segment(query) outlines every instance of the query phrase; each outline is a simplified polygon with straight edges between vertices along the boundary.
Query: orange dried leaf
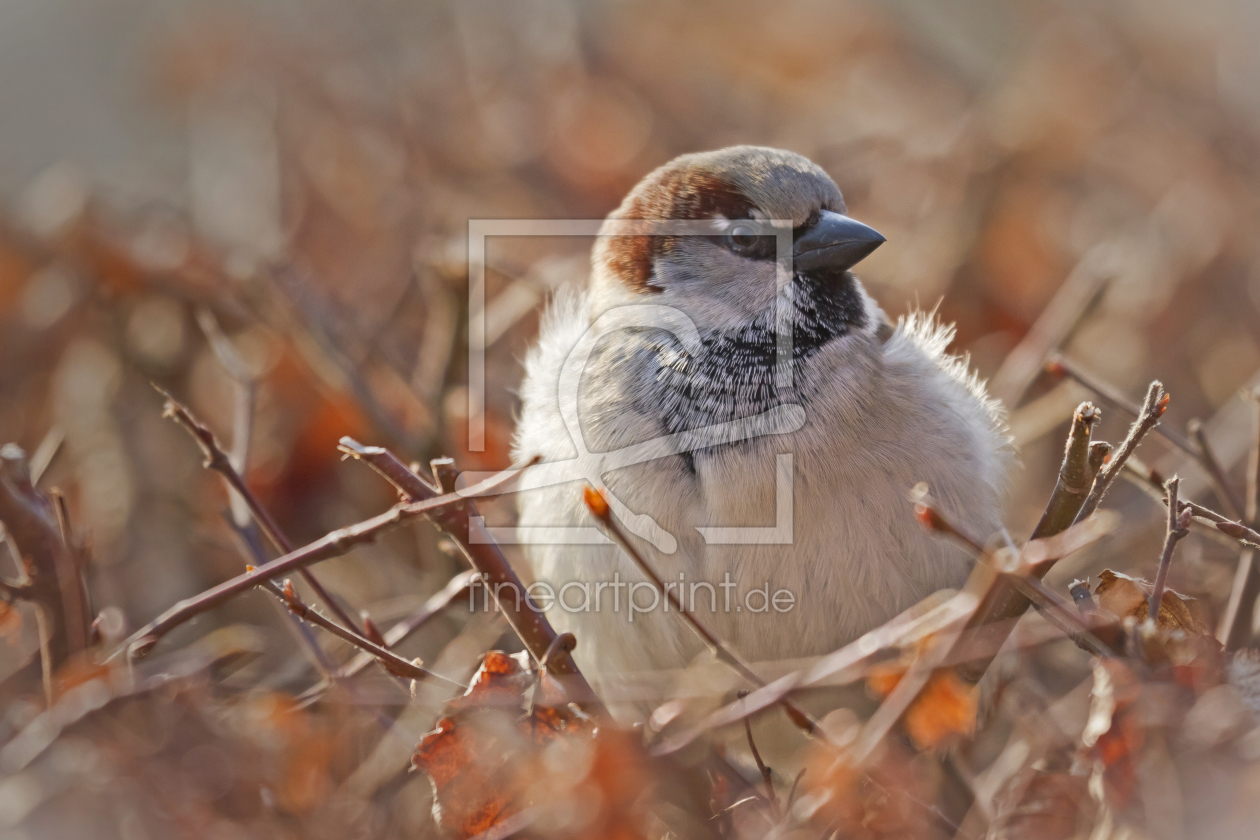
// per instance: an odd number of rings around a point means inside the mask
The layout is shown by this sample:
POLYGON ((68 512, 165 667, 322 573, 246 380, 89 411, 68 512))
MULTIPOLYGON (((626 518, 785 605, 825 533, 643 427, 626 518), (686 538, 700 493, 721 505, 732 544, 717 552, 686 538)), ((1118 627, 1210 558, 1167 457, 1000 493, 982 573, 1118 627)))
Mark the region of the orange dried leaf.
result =
POLYGON ((908 666, 896 661, 874 665, 869 671, 866 678, 867 686, 870 693, 881 699, 887 697, 896 687, 906 672, 908 666))
POLYGON ((488 829, 520 810, 519 804, 514 807, 517 791, 507 784, 515 751, 509 751, 486 727, 467 725, 452 716, 439 720, 436 729, 424 736, 413 757, 413 764, 429 776, 434 789, 434 815, 439 825, 458 838, 472 837, 488 829))
POLYGON ((610 510, 608 502, 601 492, 590 486, 586 486, 583 491, 585 504, 594 516, 600 519, 606 519, 610 514, 610 510))
MULTIPOLYGON (((1131 617, 1140 622, 1146 620, 1149 610, 1148 600, 1153 587, 1149 582, 1105 569, 1100 575, 1094 594, 1099 606, 1122 619, 1131 617)), ((1179 630, 1196 635, 1211 635, 1202 613, 1202 608, 1197 600, 1165 588, 1156 624, 1160 629, 1179 630)))
POLYGON ((595 732, 592 722, 563 705, 542 703, 526 709, 526 691, 538 685, 533 701, 550 701, 545 682, 538 684, 527 654, 510 655, 492 650, 484 658, 465 695, 448 704, 448 714, 421 740, 413 757, 413 765, 427 774, 434 788, 434 816, 444 829, 457 838, 473 837, 537 805, 543 809, 536 812, 540 826, 557 815, 580 814, 593 825, 591 837, 615 836, 612 829, 623 822, 602 816, 628 796, 626 809, 640 798, 651 777, 632 756, 643 753, 636 740, 618 740, 620 732, 595 732), (578 802, 601 802, 600 810, 577 807, 578 802), (622 780, 605 784, 604 777, 622 780))
POLYGON ((935 672, 906 712, 903 721, 907 732, 920 748, 934 748, 942 745, 951 739, 968 735, 973 731, 977 710, 977 693, 975 687, 965 682, 951 668, 935 672))

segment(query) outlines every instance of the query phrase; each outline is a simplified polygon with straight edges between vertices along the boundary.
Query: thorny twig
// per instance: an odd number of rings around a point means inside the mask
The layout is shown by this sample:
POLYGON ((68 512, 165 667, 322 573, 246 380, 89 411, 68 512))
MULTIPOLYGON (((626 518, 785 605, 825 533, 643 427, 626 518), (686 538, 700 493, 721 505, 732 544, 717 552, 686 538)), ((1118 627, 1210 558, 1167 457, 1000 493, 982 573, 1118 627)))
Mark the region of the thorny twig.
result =
MULTIPOLYGON (((257 393, 257 378, 220 327, 217 318, 207 306, 197 308, 196 319, 220 365, 234 382, 235 388, 231 449, 227 453, 227 463, 242 479, 248 463, 257 393)), ((236 488, 238 483, 227 476, 222 476, 227 486, 229 508, 226 518, 254 567, 267 562, 261 535, 264 519, 254 515, 254 509, 267 513, 259 502, 241 494, 236 488)), ((270 580, 265 587, 274 597, 274 605, 312 663, 325 679, 331 681, 336 667, 327 654, 318 644, 311 629, 296 618, 288 608, 278 583, 270 580)), ((284 549, 279 547, 288 540, 278 528, 266 537, 284 554, 284 549)), ((196 442, 205 449, 201 435, 189 429, 196 442)), ((209 443, 218 445, 213 435, 209 435, 209 443)), ((318 598, 322 589, 313 586, 318 598)), ((312 573, 303 570, 304 577, 312 573)))
MULTIPOLYGON (((589 486, 584 489, 584 498, 587 508, 618 545, 670 603, 717 657, 747 680, 760 688, 768 684, 755 673, 747 662, 715 635, 688 609, 671 589, 665 587, 663 581, 647 561, 628 539, 613 518, 611 509, 605 498, 598 490, 589 486)), ((781 698, 780 702, 792 722, 808 734, 815 736, 821 732, 817 723, 810 715, 786 698, 781 698)))
MULTIPOLYGON (((272 604, 283 618, 300 646, 320 675, 329 681, 333 680, 337 665, 319 644, 312 629, 301 622, 287 607, 280 584, 274 580, 268 580, 261 586, 273 596, 272 604)), ((247 570, 267 563, 256 527, 241 527, 228 509, 223 514, 223 519, 241 544, 240 550, 248 559, 246 566, 247 570)))
MULTIPOLYGON (((497 544, 484 532, 473 534, 477 513, 472 498, 494 489, 515 477, 520 470, 509 470, 494 478, 447 496, 438 496, 439 489, 420 478, 387 449, 365 445, 344 436, 339 443, 342 452, 366 463, 397 488, 412 506, 429 504, 454 495, 454 501, 433 507, 427 512, 436 525, 452 537, 468 561, 483 577, 482 585, 493 595, 499 609, 536 661, 541 662, 558 635, 542 611, 533 601, 497 544), (499 598, 500 590, 506 590, 509 597, 499 598)), ((548 674, 557 678, 580 706, 597 718, 608 720, 608 712, 578 668, 570 652, 560 651, 548 660, 548 674)), ((449 478, 449 462, 439 459, 432 465, 441 485, 449 478)))
POLYGON ((1167 494, 1168 520, 1166 536, 1156 577, 1149 599, 1147 621, 1156 624, 1166 584, 1166 579, 1176 543, 1189 534, 1190 509, 1179 502, 1178 496, 1180 481, 1179 477, 1173 476, 1165 485, 1167 494))

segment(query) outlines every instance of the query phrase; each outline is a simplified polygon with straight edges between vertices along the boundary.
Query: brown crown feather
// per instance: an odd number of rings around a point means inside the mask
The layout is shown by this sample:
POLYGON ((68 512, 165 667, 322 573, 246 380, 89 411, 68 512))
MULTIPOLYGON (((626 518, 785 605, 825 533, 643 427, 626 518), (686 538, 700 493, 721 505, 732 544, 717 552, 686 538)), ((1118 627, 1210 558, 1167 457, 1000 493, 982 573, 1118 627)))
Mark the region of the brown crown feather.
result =
MULTIPOLYGON (((748 218, 756 205, 735 186, 718 175, 681 168, 664 169, 637 186, 610 219, 655 221, 678 220, 700 220, 722 216, 729 219, 748 218)), ((602 237, 601 258, 606 267, 636 292, 658 293, 664 290, 651 284, 655 258, 677 246, 677 237, 668 235, 620 235, 602 237)))

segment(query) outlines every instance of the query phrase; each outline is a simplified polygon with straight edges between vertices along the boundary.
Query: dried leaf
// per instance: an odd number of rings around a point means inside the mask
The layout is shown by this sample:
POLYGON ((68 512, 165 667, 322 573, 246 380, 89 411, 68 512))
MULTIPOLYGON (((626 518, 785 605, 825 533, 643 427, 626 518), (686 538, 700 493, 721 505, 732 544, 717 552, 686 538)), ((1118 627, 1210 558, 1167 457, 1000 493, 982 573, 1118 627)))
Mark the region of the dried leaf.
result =
MULTIPOLYGON (((1099 582, 1093 594, 1101 608, 1109 611, 1122 619, 1131 617, 1140 622, 1145 620, 1149 611, 1148 600, 1154 586, 1150 582, 1105 569, 1099 576, 1099 582)), ((1161 629, 1178 630, 1197 635, 1212 635, 1204 618, 1201 604, 1195 599, 1165 588, 1156 625, 1161 629)))
POLYGON ((935 672, 904 716, 904 725, 909 735, 921 749, 940 747, 954 739, 971 735, 975 725, 977 709, 977 687, 962 680, 953 669, 943 669, 935 672))
MULTIPOLYGON (((942 746, 954 738, 970 735, 974 728, 977 714, 978 695, 975 686, 961 679, 953 669, 940 669, 934 672, 902 718, 904 727, 919 748, 928 749, 942 746)), ((906 670, 904 665, 897 663, 885 663, 873 668, 867 677, 867 688, 878 697, 887 697, 900 681, 906 670)))
POLYGON ((506 831, 509 821, 524 820, 544 836, 582 838, 641 838, 635 826, 642 822, 642 796, 652 781, 638 737, 612 729, 596 731, 591 721, 565 705, 544 679, 536 685, 533 706, 527 705, 526 692, 535 687, 537 674, 529 669, 528 654, 512 656, 496 651, 486 655, 466 694, 448 704, 448 712, 419 743, 412 762, 429 776, 434 789, 434 814, 440 826, 457 838, 469 838, 496 827, 506 831))
POLYGON ((1094 821, 1096 806, 1089 794, 1087 776, 1025 768, 1008 780, 994 797, 995 816, 988 836, 993 840, 1065 840, 1086 835, 1094 821))

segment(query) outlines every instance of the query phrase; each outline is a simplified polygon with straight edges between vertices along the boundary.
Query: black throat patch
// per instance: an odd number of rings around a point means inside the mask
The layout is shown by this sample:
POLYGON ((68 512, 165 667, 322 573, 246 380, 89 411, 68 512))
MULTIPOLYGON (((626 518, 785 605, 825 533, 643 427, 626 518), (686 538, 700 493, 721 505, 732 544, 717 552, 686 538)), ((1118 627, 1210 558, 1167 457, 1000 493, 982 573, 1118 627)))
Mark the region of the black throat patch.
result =
MULTIPOLYGON (((654 404, 649 408, 661 418, 664 430, 671 434, 755 416, 782 404, 807 402, 817 388, 802 376, 804 364, 825 344, 855 329, 865 328, 867 316, 855 282, 849 273, 823 270, 797 275, 792 282, 793 328, 792 342, 793 386, 786 394, 775 387, 777 339, 773 307, 739 328, 702 334, 699 349, 687 351, 673 337, 652 345, 657 363, 657 382, 651 393, 654 404)), ((684 458, 694 473, 694 460, 684 458)), ((783 306, 787 296, 780 295, 777 302, 783 306)))

